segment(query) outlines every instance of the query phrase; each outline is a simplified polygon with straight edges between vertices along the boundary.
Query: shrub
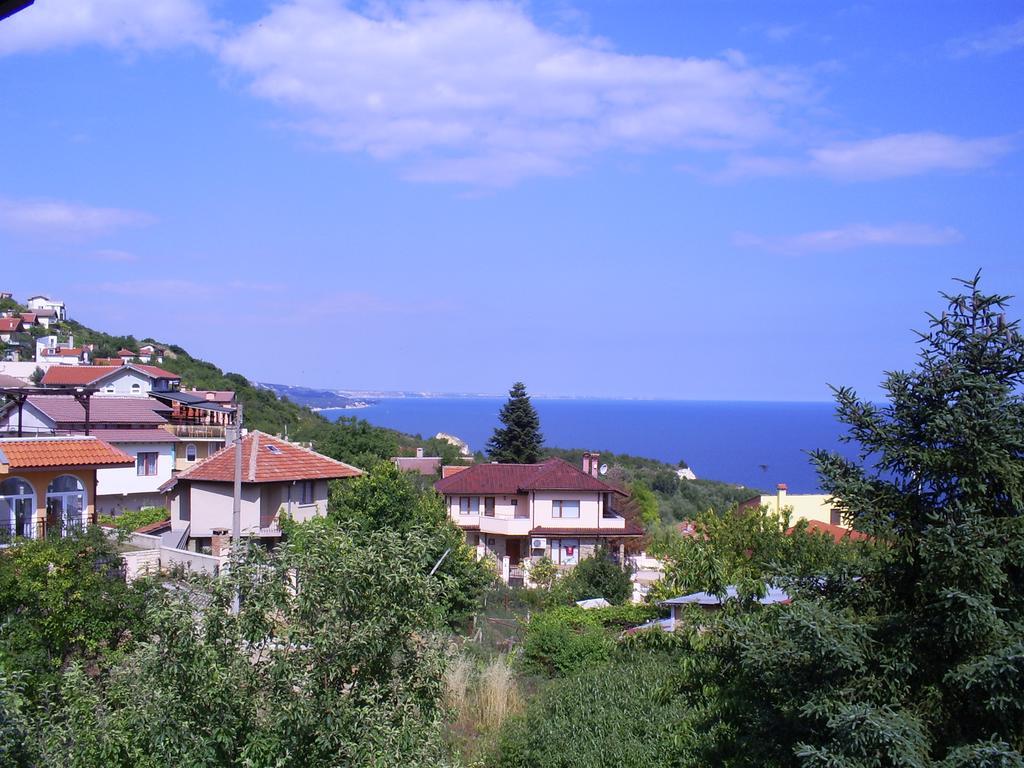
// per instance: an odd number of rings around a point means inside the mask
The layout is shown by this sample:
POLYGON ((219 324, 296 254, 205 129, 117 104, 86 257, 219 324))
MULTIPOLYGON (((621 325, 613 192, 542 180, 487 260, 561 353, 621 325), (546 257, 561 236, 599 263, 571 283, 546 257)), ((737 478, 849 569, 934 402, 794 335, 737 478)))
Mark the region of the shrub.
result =
POLYGON ((171 519, 167 509, 162 507, 144 507, 138 510, 128 511, 114 517, 102 517, 99 521, 101 525, 112 526, 121 532, 132 532, 143 526, 171 519))
POLYGON ((613 644, 597 619, 588 612, 575 606, 563 606, 535 614, 528 623, 522 647, 524 662, 528 668, 552 676, 567 676, 604 661, 609 657, 613 644))
POLYGON ((576 566, 568 578, 575 596, 574 601, 593 598, 603 598, 614 604, 622 604, 629 600, 633 591, 630 573, 611 560, 606 551, 599 548, 594 556, 583 560, 576 566))
POLYGON ((657 607, 645 604, 624 604, 589 610, 588 614, 594 617, 603 627, 620 631, 628 628, 637 626, 653 619, 660 615, 660 611, 657 607))
POLYGON ((564 766, 616 766, 623 768, 669 765, 672 761, 675 726, 679 719, 681 705, 677 698, 667 697, 663 693, 672 680, 673 666, 663 657, 649 654, 630 662, 591 669, 575 678, 550 686, 530 702, 523 715, 510 719, 502 731, 497 748, 487 764, 496 768, 552 768, 564 766))

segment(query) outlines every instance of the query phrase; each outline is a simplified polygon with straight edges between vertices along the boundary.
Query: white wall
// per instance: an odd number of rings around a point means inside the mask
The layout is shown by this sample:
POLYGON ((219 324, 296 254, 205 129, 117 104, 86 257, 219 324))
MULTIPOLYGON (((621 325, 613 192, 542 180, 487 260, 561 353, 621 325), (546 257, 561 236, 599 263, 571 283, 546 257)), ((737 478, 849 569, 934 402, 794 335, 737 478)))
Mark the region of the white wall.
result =
POLYGON ((136 466, 99 469, 97 473, 98 480, 97 493, 105 496, 143 493, 150 494, 156 493, 161 485, 170 479, 174 465, 174 454, 175 448, 173 443, 126 443, 116 442, 115 446, 135 459, 140 452, 158 452, 157 467, 157 474, 150 476, 138 476, 136 466))
POLYGON ((118 374, 107 379, 99 384, 100 390, 99 395, 129 395, 145 396, 152 390, 152 384, 149 378, 124 366, 123 370, 118 368, 118 374), (132 391, 132 384, 138 384, 140 389, 136 392, 132 391), (113 392, 109 391, 112 386, 113 392))
POLYGON ((604 527, 601 517, 601 494, 594 492, 566 491, 539 491, 534 493, 533 513, 534 527, 574 528, 589 528, 604 527), (578 500, 580 504, 580 514, 578 518, 552 517, 552 500, 578 500))
MULTIPOLYGON (((50 434, 54 425, 52 421, 46 418, 30 404, 26 403, 22 410, 22 424, 23 434, 27 436, 40 433, 50 434)), ((0 416, 0 431, 4 431, 6 437, 16 436, 18 427, 18 408, 13 405, 0 416)))

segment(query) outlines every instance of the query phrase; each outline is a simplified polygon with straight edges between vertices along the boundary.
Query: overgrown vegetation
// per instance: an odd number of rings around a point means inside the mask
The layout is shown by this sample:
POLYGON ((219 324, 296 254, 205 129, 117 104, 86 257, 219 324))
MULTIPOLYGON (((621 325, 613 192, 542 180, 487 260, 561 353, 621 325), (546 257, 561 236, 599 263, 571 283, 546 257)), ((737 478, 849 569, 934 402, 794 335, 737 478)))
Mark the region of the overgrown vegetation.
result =
POLYGON ((130 510, 113 517, 101 517, 98 521, 100 525, 109 526, 126 533, 132 532, 144 526, 159 522, 170 520, 170 512, 165 507, 144 507, 138 510, 130 510))

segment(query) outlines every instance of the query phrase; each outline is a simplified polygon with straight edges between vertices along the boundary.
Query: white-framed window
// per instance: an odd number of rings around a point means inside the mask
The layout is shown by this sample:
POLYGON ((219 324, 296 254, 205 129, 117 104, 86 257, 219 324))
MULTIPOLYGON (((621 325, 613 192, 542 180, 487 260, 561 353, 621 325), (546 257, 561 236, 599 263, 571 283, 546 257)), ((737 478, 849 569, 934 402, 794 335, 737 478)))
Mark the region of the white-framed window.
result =
POLYGON ((185 457, 187 461, 192 462, 196 461, 197 457, 197 446, 191 443, 186 445, 185 452, 185 457))
POLYGON ((141 385, 137 382, 131 384, 130 390, 132 394, 141 394, 141 385))
POLYGON ((8 540, 17 536, 28 538, 35 538, 35 527, 34 523, 36 506, 34 487, 23 478, 11 477, 0 483, 0 540, 8 540))
POLYGON ((154 476, 158 474, 158 462, 159 452, 141 452, 137 454, 136 463, 137 476, 154 476))
POLYGON ((580 502, 577 500, 554 500, 552 503, 552 518, 580 518, 580 502))
POLYGON ((85 490, 83 484, 77 477, 70 475, 64 475, 58 477, 51 482, 47 490, 46 501, 48 524, 48 531, 59 532, 63 534, 72 529, 82 527, 85 522, 84 517, 86 506, 85 490))
POLYGON ((459 498, 460 515, 479 515, 480 497, 472 496, 464 496, 459 498))
POLYGON ((495 516, 495 497, 484 497, 484 516, 493 517, 495 516))

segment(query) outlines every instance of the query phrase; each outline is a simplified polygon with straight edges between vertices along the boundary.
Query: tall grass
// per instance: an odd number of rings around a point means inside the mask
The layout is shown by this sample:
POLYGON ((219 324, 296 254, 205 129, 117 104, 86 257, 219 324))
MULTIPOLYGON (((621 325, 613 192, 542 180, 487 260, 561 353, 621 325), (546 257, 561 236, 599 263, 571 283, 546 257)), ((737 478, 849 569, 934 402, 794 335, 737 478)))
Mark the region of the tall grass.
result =
POLYGON ((490 661, 480 672, 476 689, 480 724, 486 729, 495 730, 501 726, 507 716, 519 708, 519 696, 514 673, 505 655, 499 655, 490 661))
POLYGON ((514 670, 506 655, 499 655, 481 664, 462 654, 451 659, 445 674, 445 702, 452 712, 451 736, 454 742, 459 745, 459 751, 468 758, 484 749, 497 735, 506 718, 522 709, 522 699, 514 670))
POLYGON ((444 683, 444 698, 446 706, 461 717, 462 713, 466 711, 468 694, 474 673, 474 664, 469 658, 460 654, 451 660, 445 672, 444 683))

